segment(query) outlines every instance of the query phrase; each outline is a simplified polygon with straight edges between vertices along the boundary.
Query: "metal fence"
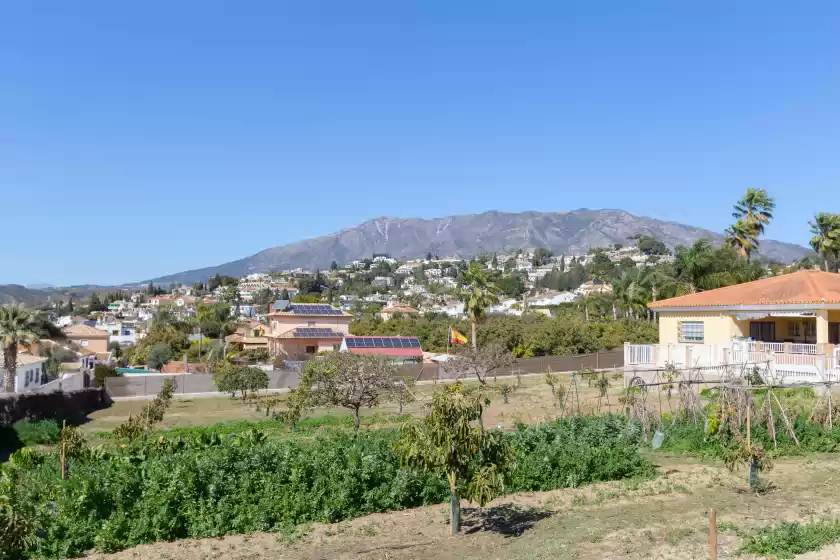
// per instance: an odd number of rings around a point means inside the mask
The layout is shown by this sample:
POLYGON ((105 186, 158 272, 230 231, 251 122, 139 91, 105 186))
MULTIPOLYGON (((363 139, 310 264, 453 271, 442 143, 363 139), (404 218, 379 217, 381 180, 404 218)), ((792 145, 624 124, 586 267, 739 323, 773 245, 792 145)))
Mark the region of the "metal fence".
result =
MULTIPOLYGON (((197 394, 218 392, 209 373, 168 375, 164 374, 137 375, 106 378, 106 391, 112 397, 143 397, 158 394, 165 379, 172 378, 178 383, 176 394, 197 394)), ((512 366, 498 369, 492 373, 498 377, 539 373, 543 373, 549 370, 556 372, 566 372, 588 369, 620 368, 624 363, 624 350, 614 350, 588 354, 569 356, 550 356, 518 359, 512 366)), ((412 377, 419 381, 431 381, 435 379, 451 379, 457 375, 453 372, 446 372, 437 364, 415 364, 401 367, 400 375, 412 377)), ((268 371, 269 389, 279 389, 298 386, 299 372, 293 369, 268 371)))

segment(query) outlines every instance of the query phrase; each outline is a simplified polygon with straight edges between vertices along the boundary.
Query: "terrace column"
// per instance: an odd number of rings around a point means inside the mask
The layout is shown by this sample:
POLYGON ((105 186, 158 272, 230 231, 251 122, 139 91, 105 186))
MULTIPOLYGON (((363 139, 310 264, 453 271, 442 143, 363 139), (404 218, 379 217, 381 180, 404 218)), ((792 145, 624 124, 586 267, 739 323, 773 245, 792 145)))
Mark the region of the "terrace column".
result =
POLYGON ((818 310, 816 316, 816 343, 822 347, 829 343, 829 332, 828 311, 824 309, 822 310, 818 310))

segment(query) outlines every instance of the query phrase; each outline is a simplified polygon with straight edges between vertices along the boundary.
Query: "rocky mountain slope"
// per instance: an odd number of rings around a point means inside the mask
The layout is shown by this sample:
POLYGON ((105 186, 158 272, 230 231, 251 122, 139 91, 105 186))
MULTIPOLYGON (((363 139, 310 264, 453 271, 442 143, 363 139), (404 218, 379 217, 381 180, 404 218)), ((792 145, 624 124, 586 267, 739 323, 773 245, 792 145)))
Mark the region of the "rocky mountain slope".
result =
MULTIPOLYGON (((585 253, 589 248, 617 243, 628 244, 627 237, 636 234, 648 234, 673 247, 678 244, 689 244, 704 236, 720 243, 723 235, 705 229, 631 214, 621 210, 597 210, 581 209, 567 212, 531 212, 513 213, 495 212, 430 219, 379 217, 336 233, 272 248, 233 262, 156 278, 154 282, 164 284, 179 282, 186 284, 204 280, 216 274, 242 276, 251 273, 293 268, 327 268, 334 259, 341 264, 370 256, 374 253, 387 253, 396 258, 418 257, 429 252, 442 256, 469 257, 479 253, 529 247, 548 247, 556 253, 585 253)), ((760 255, 784 262, 790 262, 806 255, 809 251, 802 246, 762 239, 760 255)))

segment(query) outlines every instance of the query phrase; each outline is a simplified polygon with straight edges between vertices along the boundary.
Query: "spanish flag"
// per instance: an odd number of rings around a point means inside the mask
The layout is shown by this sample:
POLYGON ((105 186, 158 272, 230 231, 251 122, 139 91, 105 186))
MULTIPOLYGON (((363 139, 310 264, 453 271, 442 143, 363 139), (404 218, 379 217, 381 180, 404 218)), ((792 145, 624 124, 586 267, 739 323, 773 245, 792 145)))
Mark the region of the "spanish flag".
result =
POLYGON ((467 337, 455 329, 450 327, 449 332, 449 338, 451 343, 463 344, 467 344, 468 340, 467 337))

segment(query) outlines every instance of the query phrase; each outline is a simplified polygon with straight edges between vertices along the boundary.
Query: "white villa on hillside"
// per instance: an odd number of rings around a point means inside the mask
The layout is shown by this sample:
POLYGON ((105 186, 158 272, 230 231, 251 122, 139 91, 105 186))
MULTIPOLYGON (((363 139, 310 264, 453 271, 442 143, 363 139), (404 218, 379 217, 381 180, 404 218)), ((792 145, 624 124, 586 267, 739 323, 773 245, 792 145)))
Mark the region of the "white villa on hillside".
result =
POLYGON ((840 274, 807 270, 713 290, 672 298, 648 305, 659 316, 659 343, 648 345, 625 344, 625 368, 633 370, 660 368, 670 364, 685 368, 763 364, 774 377, 798 382, 805 381, 815 382, 840 379, 840 274))

